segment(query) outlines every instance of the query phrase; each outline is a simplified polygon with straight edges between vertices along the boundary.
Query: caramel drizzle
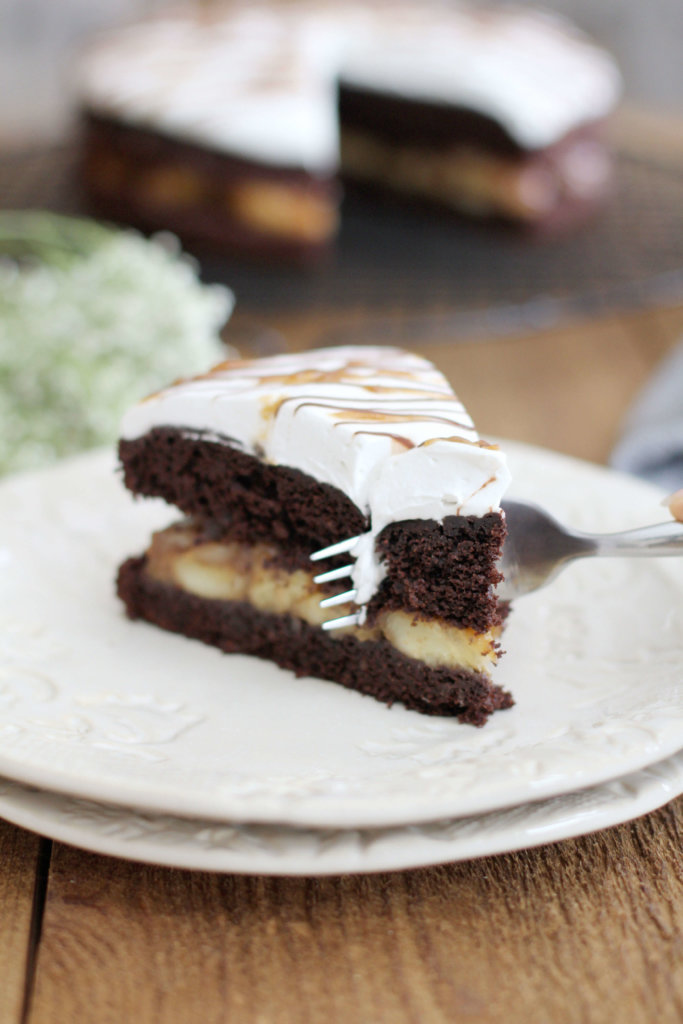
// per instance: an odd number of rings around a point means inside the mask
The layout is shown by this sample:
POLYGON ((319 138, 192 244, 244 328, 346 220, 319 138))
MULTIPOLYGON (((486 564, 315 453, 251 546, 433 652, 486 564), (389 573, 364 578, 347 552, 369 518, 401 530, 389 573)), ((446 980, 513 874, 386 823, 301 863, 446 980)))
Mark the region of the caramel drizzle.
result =
MULTIPOLYGON (((372 388, 361 385, 348 385, 357 388, 361 387, 365 391, 374 391, 373 397, 353 396, 352 401, 357 404, 363 405, 394 404, 415 400, 429 403, 440 402, 444 404, 456 403, 462 410, 462 404, 456 396, 447 393, 413 389, 396 389, 383 386, 372 388)), ((296 394, 292 395, 285 395, 274 403, 278 405, 299 401, 303 403, 315 400, 313 396, 296 394)), ((331 408, 342 408, 333 396, 323 396, 320 400, 331 408)))
MULTIPOLYGON (((307 369, 292 373, 256 374, 238 373, 254 366, 253 360, 225 360, 206 373, 178 381, 180 385, 203 381, 214 381, 223 373, 234 373, 234 379, 252 383, 255 388, 329 383, 343 387, 360 389, 372 393, 372 397, 353 397, 353 405, 340 406, 337 402, 307 399, 300 395, 289 395, 265 404, 263 412, 275 418, 286 404, 294 402, 298 403, 295 413, 307 407, 330 409, 338 419, 334 426, 370 423, 440 423, 466 431, 473 431, 472 425, 450 416, 440 416, 424 412, 400 412, 395 404, 412 399, 429 403, 456 404, 459 412, 465 412, 462 403, 453 392, 423 387, 364 383, 365 373, 352 374, 354 369, 369 371, 366 376, 414 379, 414 373, 393 368, 376 367, 367 363, 352 361, 337 370, 325 370, 307 369), (364 405, 394 406, 394 411, 357 408, 364 405), (349 376, 357 376, 356 380, 348 380, 349 376)), ((357 430, 353 436, 367 435, 388 437, 407 449, 415 448, 418 444, 407 437, 385 431, 357 430)), ((437 438, 421 442, 420 446, 439 440, 467 441, 461 437, 437 438)))
MULTIPOLYGON (((372 405, 397 403, 413 399, 428 402, 440 402, 445 404, 456 403, 462 410, 462 402, 453 394, 424 389, 408 388, 398 388, 381 385, 370 386, 352 382, 338 382, 348 387, 358 388, 373 393, 372 397, 354 396, 352 400, 356 404, 368 404, 372 405)), ((274 408, 278 409, 285 404, 293 402, 300 402, 304 405, 313 404, 314 400, 305 396, 294 394, 277 399, 272 403, 274 408)), ((337 409, 344 409, 330 398, 323 404, 327 407, 337 409)))
MULTIPOLYGON (((429 422, 437 422, 446 424, 452 427, 458 427, 465 430, 471 430, 470 425, 445 416, 437 416, 425 413, 395 413, 349 408, 344 409, 333 403, 313 401, 302 401, 297 408, 296 412, 307 407, 313 407, 333 410, 339 418, 339 422, 335 423, 334 427, 356 423, 372 422, 389 423, 429 422)), ((278 404, 278 408, 288 400, 286 399, 278 404)))
POLYGON ((423 422, 436 422, 463 429, 468 429, 467 425, 446 416, 438 416, 430 414, 412 413, 403 413, 399 412, 393 413, 368 410, 347 409, 349 410, 338 410, 339 422, 335 423, 335 427, 349 424, 367 422, 402 423, 423 422))
POLYGON ((449 437, 443 437, 429 438, 422 442, 419 447, 427 447, 433 444, 444 441, 449 441, 489 450, 499 450, 499 446, 486 441, 482 439, 473 440, 460 436, 457 435, 449 437))
POLYGON ((383 431, 378 431, 360 430, 355 432, 354 430, 353 437, 364 435, 375 437, 386 437, 397 443, 406 449, 411 449, 416 447, 416 444, 410 439, 400 435, 383 431))
MULTIPOLYGON (((474 496, 478 494, 484 490, 490 485, 496 481, 496 476, 492 475, 469 495, 466 500, 467 501, 471 500, 474 496)), ((457 508, 462 509, 464 502, 457 508)))
MULTIPOLYGON (((176 381, 171 387, 205 381, 213 382, 225 374, 232 374, 234 383, 250 383, 254 388, 285 387, 313 384, 334 384, 340 387, 361 389, 371 393, 372 397, 354 397, 354 403, 385 403, 398 402, 412 398, 432 402, 455 403, 462 409, 462 404, 452 392, 433 386, 407 386, 365 383, 366 377, 414 380, 415 372, 389 368, 375 367, 368 363, 351 361, 337 370, 317 370, 312 368, 290 373, 257 374, 239 373, 254 366, 254 360, 225 360, 205 373, 176 381), (353 374, 354 368, 369 372, 353 374)), ((312 403, 303 401, 305 396, 289 395, 273 401, 268 407, 275 416, 284 403, 300 401, 302 406, 312 403)), ((325 405, 324 407, 339 409, 337 405, 325 405)), ((345 414, 342 407, 338 414, 345 414)), ((466 429, 466 425, 458 424, 466 429)))
MULTIPOLYGON (((415 375, 414 371, 402 370, 386 367, 378 367, 362 362, 350 362, 336 370, 317 370, 313 368, 288 373, 254 374, 245 373, 236 375, 245 380, 254 381, 257 386, 294 386, 298 384, 329 383, 364 387, 369 390, 375 387, 382 389, 387 385, 365 385, 362 380, 369 376, 376 377, 385 377, 412 380, 415 375), (367 372, 354 374, 353 370, 362 370, 367 372)), ((253 366, 253 360, 228 360, 218 364, 206 373, 193 378, 193 380, 212 379, 224 373, 233 373, 253 366)))

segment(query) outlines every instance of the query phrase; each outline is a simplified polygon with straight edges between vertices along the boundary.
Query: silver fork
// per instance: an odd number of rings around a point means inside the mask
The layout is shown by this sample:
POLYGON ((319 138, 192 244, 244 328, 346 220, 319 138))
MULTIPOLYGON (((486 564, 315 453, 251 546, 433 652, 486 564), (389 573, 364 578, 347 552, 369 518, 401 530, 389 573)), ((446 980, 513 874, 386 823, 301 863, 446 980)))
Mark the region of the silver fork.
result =
MULTIPOLYGON (((505 579, 496 589, 501 600, 514 600, 547 584, 569 563, 579 558, 592 556, 611 557, 642 557, 683 555, 683 524, 671 521, 617 533, 593 534, 570 530, 536 505, 510 500, 503 503, 508 532, 498 566, 505 579)), ((350 551, 358 540, 357 535, 312 553, 311 559, 316 562, 350 551)), ((360 606, 353 613, 325 622, 321 628, 331 630, 360 623, 364 616, 364 609, 360 606)), ((314 582, 323 583, 350 578, 353 563, 315 576, 314 582)), ((350 589, 321 600, 320 605, 325 608, 355 602, 356 590, 350 589)))

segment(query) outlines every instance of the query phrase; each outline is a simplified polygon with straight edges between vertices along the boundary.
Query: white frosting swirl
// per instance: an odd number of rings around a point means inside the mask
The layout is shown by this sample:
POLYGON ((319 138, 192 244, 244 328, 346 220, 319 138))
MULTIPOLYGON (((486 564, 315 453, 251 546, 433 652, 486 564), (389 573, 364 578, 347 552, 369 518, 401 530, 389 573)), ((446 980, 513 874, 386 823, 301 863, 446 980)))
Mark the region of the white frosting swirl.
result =
POLYGON ((172 427, 235 445, 270 463, 292 467, 341 490, 368 518, 371 528, 356 547, 353 577, 360 604, 370 599, 383 575, 375 551, 375 538, 388 523, 414 518, 442 520, 449 515, 480 515, 497 510, 510 477, 504 455, 498 448, 481 444, 471 419, 443 376, 427 360, 401 350, 382 347, 340 347, 264 359, 223 363, 205 375, 178 383, 134 406, 122 420, 122 438, 139 438, 155 427, 172 427))
POLYGON ((613 60, 560 19, 517 8, 484 12, 437 2, 333 3, 322 9, 304 1, 290 4, 235 6, 224 10, 168 15, 106 34, 84 55, 79 71, 81 95, 88 108, 236 155, 276 165, 300 166, 314 173, 330 173, 338 163, 337 80, 409 98, 464 106, 496 119, 522 148, 543 148, 559 140, 571 129, 606 116, 616 103, 620 89, 619 75, 613 60))

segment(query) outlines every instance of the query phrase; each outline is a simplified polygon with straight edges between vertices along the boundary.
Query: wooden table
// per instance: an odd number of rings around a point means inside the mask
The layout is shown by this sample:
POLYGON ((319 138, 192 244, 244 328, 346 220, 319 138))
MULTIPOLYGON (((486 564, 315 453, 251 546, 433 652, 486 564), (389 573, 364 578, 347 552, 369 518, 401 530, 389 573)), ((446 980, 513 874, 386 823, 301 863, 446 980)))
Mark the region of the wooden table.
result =
MULTIPOLYGON (((644 818, 594 835, 528 851, 435 868, 382 875, 303 880, 211 875, 145 866, 81 852, 0 822, 0 1024, 86 1022, 284 1024, 454 1024, 549 1024, 555 1022, 674 1024, 683 1020, 683 798, 644 818)), ((550 331, 453 343, 434 336, 420 347, 455 381, 483 432, 524 440, 604 463, 626 408, 656 362, 683 334, 683 306, 654 307, 564 323, 550 331)), ((333 326, 358 324, 364 309, 268 311, 261 326, 278 328, 298 347, 311 344, 333 326)), ((248 334, 254 316, 237 312, 233 337, 248 334)))

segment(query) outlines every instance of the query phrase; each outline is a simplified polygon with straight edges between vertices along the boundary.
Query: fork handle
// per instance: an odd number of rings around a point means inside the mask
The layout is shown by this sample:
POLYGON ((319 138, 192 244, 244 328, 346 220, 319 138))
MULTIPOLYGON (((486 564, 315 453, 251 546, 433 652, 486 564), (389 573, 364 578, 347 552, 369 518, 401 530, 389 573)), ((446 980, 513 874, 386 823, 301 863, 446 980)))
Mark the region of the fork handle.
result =
POLYGON ((660 556, 683 555, 683 527, 680 523, 672 521, 617 533, 597 535, 583 535, 587 541, 593 541, 595 546, 592 550, 585 553, 603 556, 660 556))

